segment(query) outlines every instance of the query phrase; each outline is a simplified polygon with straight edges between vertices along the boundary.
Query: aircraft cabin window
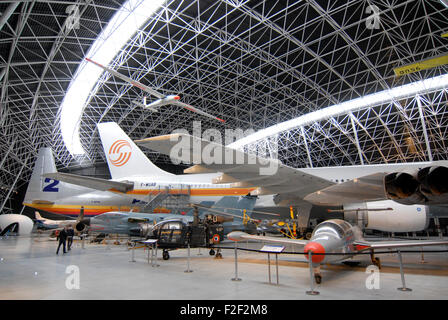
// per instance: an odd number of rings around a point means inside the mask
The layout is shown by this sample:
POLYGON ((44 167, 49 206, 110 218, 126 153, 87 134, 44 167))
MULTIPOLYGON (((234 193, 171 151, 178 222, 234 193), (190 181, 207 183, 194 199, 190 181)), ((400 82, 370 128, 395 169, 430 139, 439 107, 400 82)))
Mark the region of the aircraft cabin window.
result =
POLYGON ((167 223, 167 225, 163 228, 166 229, 174 229, 178 230, 176 229, 181 229, 181 225, 180 222, 170 222, 172 223, 167 223))

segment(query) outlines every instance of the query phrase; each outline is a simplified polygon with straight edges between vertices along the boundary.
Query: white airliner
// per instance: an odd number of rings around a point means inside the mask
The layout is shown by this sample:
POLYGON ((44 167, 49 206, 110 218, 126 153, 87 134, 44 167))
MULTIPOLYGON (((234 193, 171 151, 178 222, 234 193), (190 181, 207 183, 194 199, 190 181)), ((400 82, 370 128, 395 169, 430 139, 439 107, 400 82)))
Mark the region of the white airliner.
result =
POLYGON ((174 175, 165 171, 154 165, 116 123, 100 123, 98 128, 112 179, 108 180, 62 173, 44 174, 45 177, 104 191, 109 191, 142 200, 164 191, 173 194, 188 194, 192 203, 200 203, 205 201, 216 202, 224 196, 255 195, 259 197, 256 207, 291 206, 298 208, 299 214, 307 220, 313 204, 338 205, 342 206, 345 214, 362 222, 366 228, 395 232, 410 232, 423 230, 427 226, 429 213, 428 204, 444 204, 447 194, 443 192, 445 187, 438 177, 434 177, 431 173, 445 174, 448 161, 427 162, 423 163, 357 166, 303 169, 292 168, 270 159, 264 159, 211 142, 183 134, 168 135, 135 141, 140 145, 181 160, 191 160, 208 147, 213 153, 222 155, 222 162, 196 165, 185 170, 186 175, 174 175), (229 164, 225 158, 233 153, 233 159, 244 159, 243 163, 229 164), (173 148, 178 148, 180 139, 183 139, 184 152, 172 152, 173 148), (275 168, 270 175, 260 175, 261 169, 275 168))
POLYGON ((219 121, 224 123, 225 120, 214 116, 181 101, 179 95, 165 95, 145 85, 119 73, 92 60, 88 58, 85 59, 113 75, 114 76, 127 82, 137 87, 153 96, 157 97, 159 99, 149 104, 146 104, 146 95, 143 99, 143 104, 137 101, 133 101, 133 103, 139 106, 150 110, 153 112, 158 112, 158 108, 165 105, 178 105, 188 110, 219 121))

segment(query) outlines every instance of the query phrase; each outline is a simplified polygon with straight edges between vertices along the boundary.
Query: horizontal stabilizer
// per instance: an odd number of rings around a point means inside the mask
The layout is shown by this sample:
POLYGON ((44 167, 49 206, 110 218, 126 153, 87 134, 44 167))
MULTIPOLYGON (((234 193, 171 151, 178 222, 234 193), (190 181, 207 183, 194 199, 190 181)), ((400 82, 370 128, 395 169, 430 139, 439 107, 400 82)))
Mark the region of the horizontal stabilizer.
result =
POLYGON ((120 182, 103 179, 91 177, 81 176, 72 174, 64 173, 50 173, 43 175, 44 177, 69 183, 80 186, 102 191, 116 191, 124 193, 134 189, 134 184, 127 182, 120 182))
POLYGON ((144 104, 135 100, 132 103, 138 106, 149 110, 153 112, 158 112, 158 110, 150 106, 144 104))

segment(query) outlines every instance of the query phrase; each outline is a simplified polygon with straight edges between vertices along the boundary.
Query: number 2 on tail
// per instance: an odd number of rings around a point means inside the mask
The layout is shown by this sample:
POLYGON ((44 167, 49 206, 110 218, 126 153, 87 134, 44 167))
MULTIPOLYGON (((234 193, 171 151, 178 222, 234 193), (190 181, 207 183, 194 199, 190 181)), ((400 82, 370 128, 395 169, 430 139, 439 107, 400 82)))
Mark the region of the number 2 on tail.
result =
POLYGON ((44 182, 46 183, 50 183, 43 188, 43 192, 58 192, 60 188, 56 187, 59 183, 59 181, 57 180, 52 179, 48 178, 45 178, 44 182))

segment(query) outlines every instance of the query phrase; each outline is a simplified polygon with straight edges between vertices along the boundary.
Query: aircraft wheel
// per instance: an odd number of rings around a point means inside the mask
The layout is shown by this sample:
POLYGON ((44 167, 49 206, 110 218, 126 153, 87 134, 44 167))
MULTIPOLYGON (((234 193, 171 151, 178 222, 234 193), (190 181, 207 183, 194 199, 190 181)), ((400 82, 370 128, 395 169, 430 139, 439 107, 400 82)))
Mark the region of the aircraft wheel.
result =
POLYGON ((220 253, 216 253, 216 258, 221 259, 222 258, 222 254, 220 253))
POLYGON ((380 258, 376 257, 373 262, 375 266, 376 265, 380 270, 381 268, 381 263, 380 258))
POLYGON ((168 260, 170 257, 168 251, 163 251, 163 255, 161 256, 163 256, 163 260, 168 260))
POLYGON ((212 249, 210 249, 209 254, 210 255, 212 256, 215 255, 215 251, 212 249))
POLYGON ((315 274, 315 281, 317 284, 321 284, 322 280, 322 276, 319 274, 315 274))

